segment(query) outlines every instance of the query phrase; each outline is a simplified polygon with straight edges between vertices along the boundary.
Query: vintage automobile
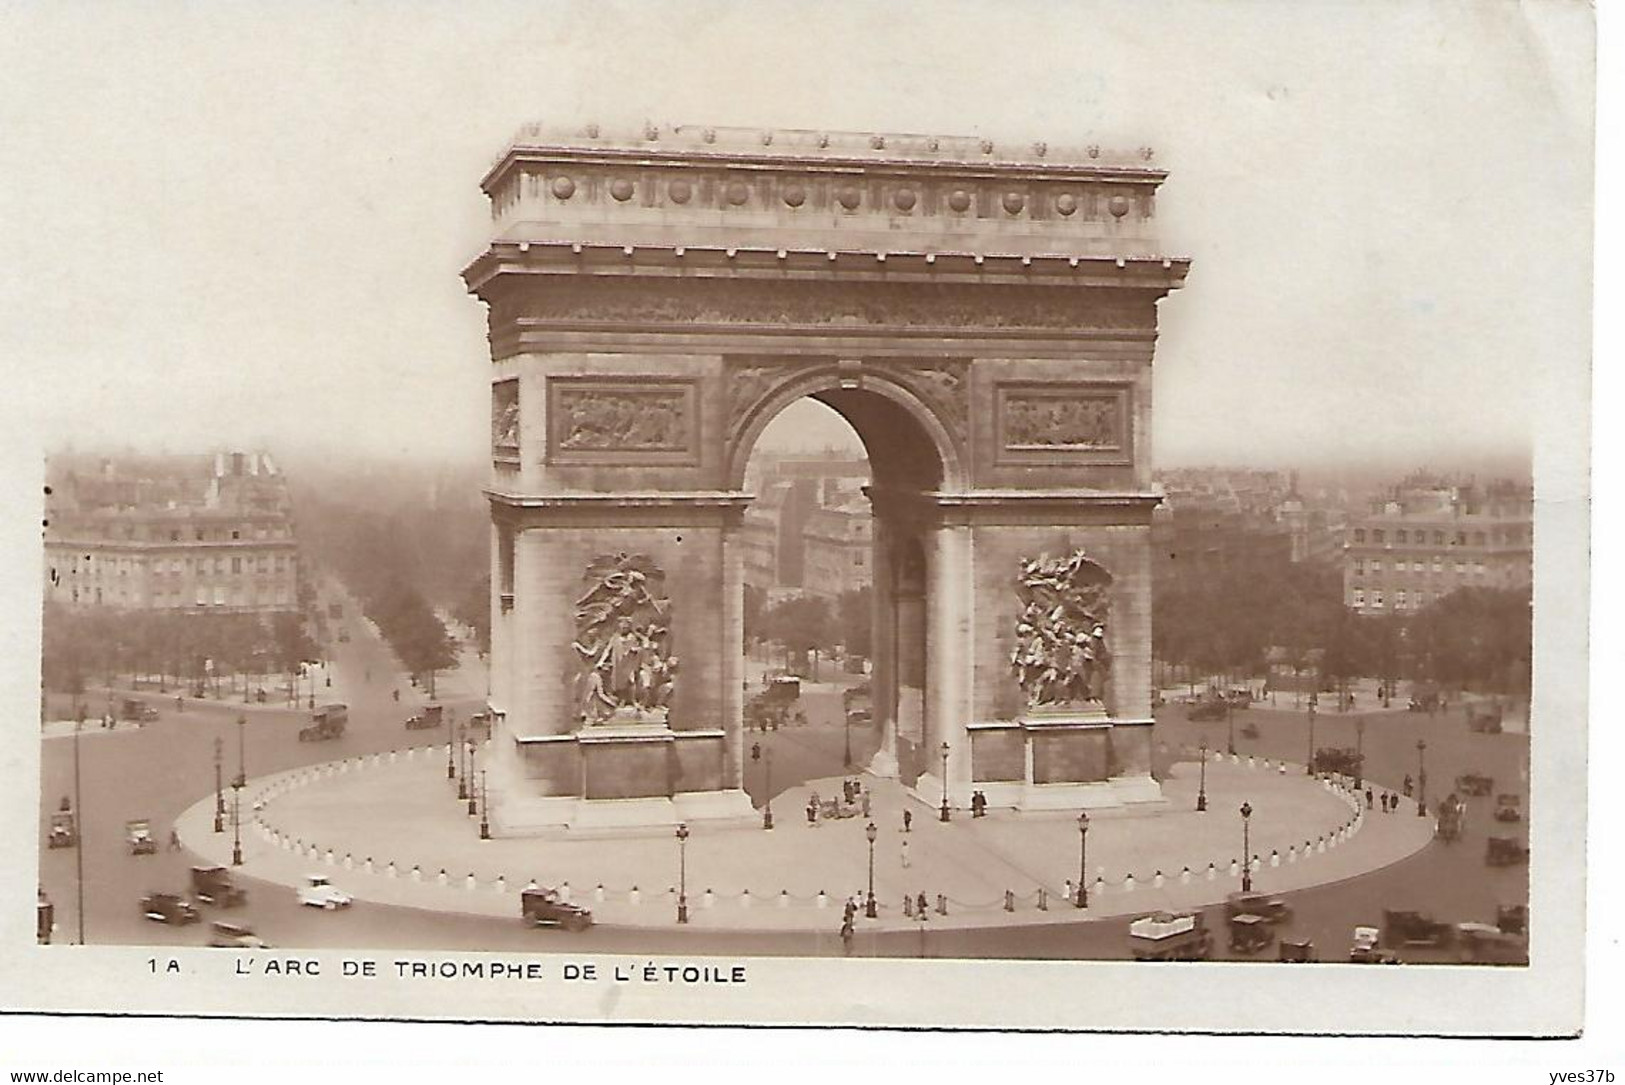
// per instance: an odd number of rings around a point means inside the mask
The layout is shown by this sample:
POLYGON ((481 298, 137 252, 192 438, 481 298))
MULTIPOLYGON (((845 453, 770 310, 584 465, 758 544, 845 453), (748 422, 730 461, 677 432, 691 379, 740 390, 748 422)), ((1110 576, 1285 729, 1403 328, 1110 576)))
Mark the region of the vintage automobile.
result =
POLYGON ((1492 777, 1474 773, 1468 773, 1457 777, 1455 782, 1457 791, 1468 796, 1479 797, 1486 796, 1492 791, 1494 782, 1492 777))
POLYGON ((1503 837, 1491 837, 1487 840, 1485 861, 1488 865, 1495 866, 1517 865, 1527 863, 1529 858, 1529 847, 1515 838, 1503 837))
POLYGON ((1527 934, 1528 910, 1526 905, 1518 904, 1516 905, 1503 905, 1497 908, 1497 928, 1508 934, 1527 934))
POLYGON ((1503 728, 1503 711, 1499 703, 1487 707, 1475 705, 1467 706, 1468 726, 1471 731, 1477 733, 1500 734, 1503 728))
POLYGON ((592 926, 593 918, 590 910, 562 899, 555 889, 541 887, 527 887, 521 894, 522 921, 528 926, 543 926, 560 927, 568 931, 578 932, 592 926))
POLYGON ((1224 700, 1215 699, 1203 701, 1188 708, 1186 712, 1187 719, 1194 722, 1214 721, 1225 718, 1228 708, 1227 704, 1224 700))
POLYGON ((1399 964, 1399 959, 1396 954, 1381 947, 1381 933, 1377 927, 1361 926, 1354 929, 1349 955, 1349 962, 1360 964, 1399 964))
POLYGON ((200 903, 225 907, 239 907, 247 902, 247 891, 233 883, 231 872, 223 866, 205 867, 192 867, 191 872, 192 896, 200 903))
POLYGON ((314 711, 312 715, 313 724, 298 731, 298 741, 323 741, 342 738, 347 725, 347 706, 343 704, 330 704, 314 711))
POLYGON ((179 924, 183 925, 199 921, 201 917, 195 907, 179 895, 168 893, 152 893, 143 898, 141 902, 141 910, 145 917, 151 920, 168 924, 179 924))
POLYGON ((52 849, 76 846, 78 840, 76 820, 76 816, 68 799, 64 798, 59 810, 52 812, 47 840, 48 848, 52 849))
POLYGON ((783 704, 793 703, 799 699, 800 694, 801 678, 787 673, 777 673, 765 676, 765 693, 769 702, 783 704))
POLYGON ((1130 945, 1134 960, 1142 961, 1204 960, 1212 955, 1212 933, 1206 928, 1202 912, 1171 913, 1159 912, 1135 920, 1129 925, 1130 945))
POLYGON ((443 724, 443 705, 425 705, 422 712, 408 718, 405 723, 405 729, 410 730, 438 729, 443 724))
POLYGON ((1289 941, 1283 940, 1279 943, 1278 956, 1279 961, 1286 963, 1312 963, 1318 960, 1313 942, 1309 940, 1299 941, 1289 941))
POLYGON ((142 818, 126 822, 126 840, 132 855, 148 855, 157 853, 157 844, 152 834, 150 822, 142 818))
POLYGON ((159 717, 158 711, 152 706, 141 700, 133 698, 125 698, 121 701, 120 710, 120 719, 135 721, 142 723, 156 721, 159 717))
POLYGON ((1382 944, 1391 947, 1405 947, 1418 946, 1441 947, 1450 945, 1455 934, 1452 924, 1433 920, 1428 914, 1407 910, 1383 910, 1382 944))
POLYGON ((1465 804, 1453 793, 1439 802, 1436 809, 1437 817, 1437 833, 1440 839, 1447 842, 1452 842, 1458 839, 1463 831, 1465 819, 1465 804))
POLYGON ((1325 747, 1315 750, 1313 770, 1318 774, 1327 773, 1341 775, 1356 776, 1360 774, 1363 760, 1362 756, 1353 748, 1335 748, 1325 747))
POLYGON ((1266 917, 1252 913, 1241 913, 1229 916, 1229 947, 1232 952, 1247 955, 1251 955, 1261 951, 1268 946, 1275 936, 1266 917))
POLYGON ((1456 938, 1459 960, 1464 963, 1497 964, 1528 964, 1527 937, 1506 933, 1498 927, 1480 923, 1468 922, 1456 925, 1456 938))
POLYGON ((1494 815, 1495 820, 1503 822, 1517 822, 1522 820, 1521 809, 1521 797, 1516 794, 1504 793, 1497 796, 1494 815))
POLYGON ((211 947, 245 949, 262 949, 271 947, 248 927, 243 925, 225 922, 213 922, 211 928, 207 945, 211 947))
POLYGON ((37 892, 37 944, 50 944, 56 928, 54 906, 41 887, 37 892))
POLYGON ((297 898, 301 905, 323 908, 327 911, 352 905, 353 898, 332 884, 325 874, 311 874, 306 876, 304 882, 297 890, 297 898))
POLYGON ((1226 918, 1233 918, 1239 915, 1255 915, 1272 924, 1288 921, 1293 913, 1290 905, 1283 899, 1259 893, 1238 892, 1227 895, 1225 904, 1226 918))

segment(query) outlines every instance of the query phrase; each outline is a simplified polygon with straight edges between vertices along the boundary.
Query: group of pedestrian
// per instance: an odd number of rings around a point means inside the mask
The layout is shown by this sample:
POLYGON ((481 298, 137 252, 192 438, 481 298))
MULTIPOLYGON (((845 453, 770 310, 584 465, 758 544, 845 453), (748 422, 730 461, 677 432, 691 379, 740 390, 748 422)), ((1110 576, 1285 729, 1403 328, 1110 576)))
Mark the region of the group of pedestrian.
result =
POLYGON ((986 816, 987 804, 987 800, 985 794, 979 790, 972 793, 971 802, 971 809, 973 818, 979 818, 986 816))

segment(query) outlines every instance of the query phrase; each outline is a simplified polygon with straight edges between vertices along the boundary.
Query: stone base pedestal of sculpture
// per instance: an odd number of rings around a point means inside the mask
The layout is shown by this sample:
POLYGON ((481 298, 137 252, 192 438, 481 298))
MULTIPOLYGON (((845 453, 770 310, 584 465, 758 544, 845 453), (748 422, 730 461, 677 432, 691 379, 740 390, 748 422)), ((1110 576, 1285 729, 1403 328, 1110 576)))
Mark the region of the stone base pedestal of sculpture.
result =
POLYGON ((982 791, 990 806, 1030 811, 1073 809, 1107 809, 1164 802, 1160 786, 1150 774, 1151 720, 1114 720, 1098 707, 1045 706, 1015 721, 969 725, 974 773, 971 789, 982 791))

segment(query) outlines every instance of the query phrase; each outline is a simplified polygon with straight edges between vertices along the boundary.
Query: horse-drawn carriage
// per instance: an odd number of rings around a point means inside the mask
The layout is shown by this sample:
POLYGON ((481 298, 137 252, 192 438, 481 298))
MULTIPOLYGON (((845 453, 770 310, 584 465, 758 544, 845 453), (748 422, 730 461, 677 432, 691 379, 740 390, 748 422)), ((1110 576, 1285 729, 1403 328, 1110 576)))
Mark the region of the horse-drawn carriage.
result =
POLYGON ((1442 841, 1451 842, 1459 839, 1464 827, 1466 807, 1464 802, 1453 793, 1438 803, 1437 810, 1437 834, 1442 841))

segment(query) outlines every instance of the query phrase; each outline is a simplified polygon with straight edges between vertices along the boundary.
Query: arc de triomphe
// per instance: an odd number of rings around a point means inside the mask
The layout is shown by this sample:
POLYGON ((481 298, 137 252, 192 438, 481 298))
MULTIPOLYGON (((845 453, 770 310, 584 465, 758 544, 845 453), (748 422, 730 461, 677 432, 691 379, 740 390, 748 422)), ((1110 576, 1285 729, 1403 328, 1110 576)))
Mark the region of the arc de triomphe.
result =
POLYGON ((994 804, 1036 809, 1157 801, 1151 763, 1150 451, 1151 371, 1159 299, 1182 284, 1189 261, 1162 255, 1155 236, 1154 194, 1165 175, 1144 151, 1127 156, 967 138, 686 128, 611 135, 591 126, 565 135, 527 127, 484 178, 494 238, 463 276, 488 307, 492 377, 492 708, 499 716, 486 759, 496 833, 744 817, 742 518, 746 464, 756 438, 780 409, 807 395, 840 412, 864 442, 871 464, 874 526, 874 718, 883 738, 873 771, 899 776, 927 802, 964 806, 978 789, 994 804))

